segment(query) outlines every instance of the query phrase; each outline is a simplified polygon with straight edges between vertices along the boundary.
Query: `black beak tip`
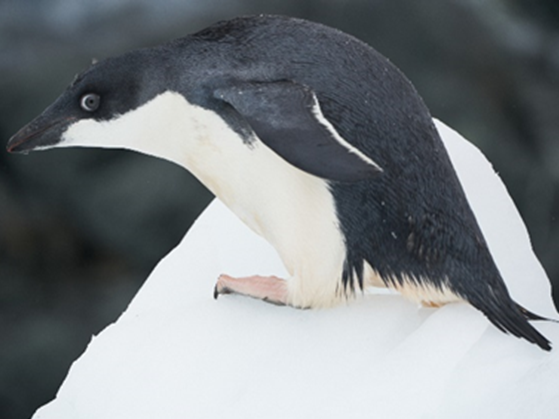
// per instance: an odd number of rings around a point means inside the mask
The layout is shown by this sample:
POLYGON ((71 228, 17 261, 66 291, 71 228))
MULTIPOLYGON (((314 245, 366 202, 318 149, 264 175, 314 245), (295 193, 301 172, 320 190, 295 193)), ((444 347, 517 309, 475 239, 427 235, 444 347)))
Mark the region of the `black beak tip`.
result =
POLYGON ((17 153, 16 149, 17 147, 14 141, 13 140, 13 136, 8 142, 6 146, 6 151, 9 153, 17 153))
POLYGON ((26 148, 21 146, 25 144, 25 138, 22 139, 18 138, 17 134, 10 138, 10 139, 7 144, 6 147, 7 152, 13 154, 21 153, 23 154, 27 154, 29 150, 25 150, 25 149, 26 148))
POLYGON ((61 130, 76 118, 67 117, 67 118, 55 120, 53 122, 37 119, 25 126, 10 138, 6 146, 7 153, 16 153, 27 154, 35 149, 54 145, 60 141, 61 130))

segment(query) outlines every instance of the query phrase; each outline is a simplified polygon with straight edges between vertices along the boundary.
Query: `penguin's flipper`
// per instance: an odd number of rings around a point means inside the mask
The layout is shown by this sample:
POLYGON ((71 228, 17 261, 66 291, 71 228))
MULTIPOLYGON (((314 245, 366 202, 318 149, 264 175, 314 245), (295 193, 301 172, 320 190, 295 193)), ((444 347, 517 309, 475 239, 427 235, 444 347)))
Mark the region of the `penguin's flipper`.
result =
POLYGON ((316 95, 308 87, 288 81, 279 82, 237 83, 229 87, 220 88, 215 91, 214 96, 230 105, 246 120, 260 140, 285 160, 303 171, 328 180, 352 182, 372 177, 383 171, 380 166, 359 150, 343 139, 322 113, 316 95))

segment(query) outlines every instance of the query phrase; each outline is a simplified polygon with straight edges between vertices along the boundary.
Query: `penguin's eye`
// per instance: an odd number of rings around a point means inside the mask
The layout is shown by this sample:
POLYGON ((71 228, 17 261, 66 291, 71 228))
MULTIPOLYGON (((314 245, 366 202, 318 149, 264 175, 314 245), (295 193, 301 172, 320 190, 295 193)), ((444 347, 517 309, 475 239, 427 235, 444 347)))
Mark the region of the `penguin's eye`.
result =
POLYGON ((80 105, 83 110, 89 112, 93 112, 97 110, 100 104, 100 96, 96 94, 92 93, 88 93, 88 94, 83 95, 80 100, 80 105))

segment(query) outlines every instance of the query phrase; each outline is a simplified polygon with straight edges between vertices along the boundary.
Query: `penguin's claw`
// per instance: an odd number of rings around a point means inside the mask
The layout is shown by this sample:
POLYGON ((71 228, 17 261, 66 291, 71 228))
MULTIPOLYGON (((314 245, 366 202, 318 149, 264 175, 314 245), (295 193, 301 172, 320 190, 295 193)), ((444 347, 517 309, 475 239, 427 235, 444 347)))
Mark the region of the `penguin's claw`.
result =
POLYGON ((231 290, 225 287, 220 286, 218 281, 214 287, 213 297, 217 300, 219 296, 219 295, 226 294, 231 294, 232 292, 231 290))

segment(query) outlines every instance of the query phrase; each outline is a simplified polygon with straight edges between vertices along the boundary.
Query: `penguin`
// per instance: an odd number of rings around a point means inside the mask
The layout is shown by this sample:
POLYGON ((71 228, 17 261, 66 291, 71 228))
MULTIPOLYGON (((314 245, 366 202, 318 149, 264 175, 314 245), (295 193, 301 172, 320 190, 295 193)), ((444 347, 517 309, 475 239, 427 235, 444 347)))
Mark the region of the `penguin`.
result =
POLYGON ((275 247, 290 277, 256 276, 237 278, 222 274, 216 281, 214 296, 234 292, 273 303, 301 308, 329 307, 354 297, 369 286, 388 287, 421 304, 435 307, 454 302, 466 302, 482 312, 497 328, 550 351, 551 343, 527 321, 545 319, 523 308, 512 299, 497 268, 427 108, 411 83, 390 61, 367 44, 347 34, 324 25, 290 17, 259 15, 222 21, 189 36, 94 63, 77 77, 56 101, 9 140, 7 150, 14 153, 62 147, 97 147, 130 149, 174 162, 190 171, 252 229, 275 247))

